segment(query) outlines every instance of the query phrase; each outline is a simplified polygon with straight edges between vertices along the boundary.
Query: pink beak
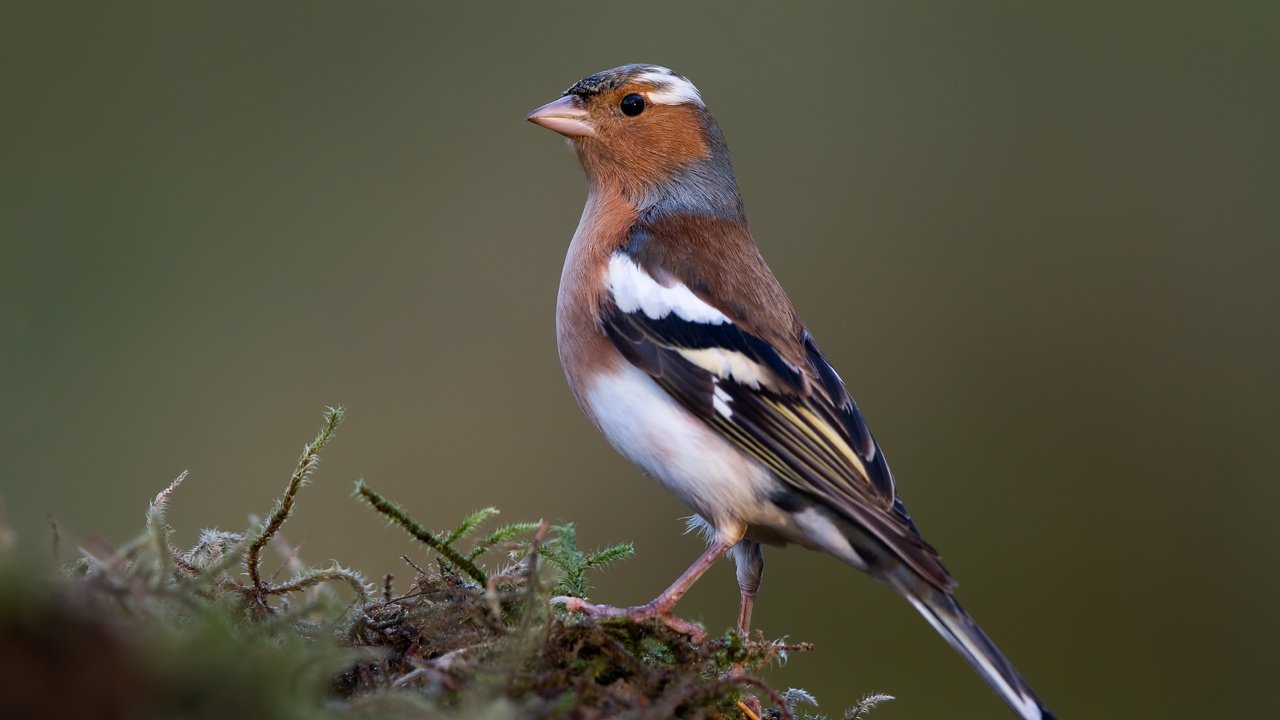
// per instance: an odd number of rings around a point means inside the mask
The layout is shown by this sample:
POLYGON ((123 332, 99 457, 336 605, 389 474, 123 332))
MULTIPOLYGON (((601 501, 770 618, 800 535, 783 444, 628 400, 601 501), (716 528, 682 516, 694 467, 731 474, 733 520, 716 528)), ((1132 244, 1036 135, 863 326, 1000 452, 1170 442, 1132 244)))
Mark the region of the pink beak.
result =
POLYGON ((594 126, 590 123, 589 114, 576 96, 567 95, 536 109, 526 117, 529 121, 554 131, 568 137, 591 137, 595 135, 594 126))

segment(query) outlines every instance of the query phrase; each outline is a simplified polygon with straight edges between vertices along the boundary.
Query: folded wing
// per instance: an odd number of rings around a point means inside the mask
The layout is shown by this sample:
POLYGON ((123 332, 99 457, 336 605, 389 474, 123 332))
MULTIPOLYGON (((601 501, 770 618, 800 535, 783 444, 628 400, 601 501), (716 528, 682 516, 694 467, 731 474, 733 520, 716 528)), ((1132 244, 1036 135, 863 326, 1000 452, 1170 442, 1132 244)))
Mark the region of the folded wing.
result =
POLYGON ((863 528, 930 583, 945 591, 954 585, 934 550, 922 539, 896 495, 893 478, 877 444, 840 379, 806 330, 794 339, 796 346, 784 350, 745 329, 726 313, 679 282, 660 283, 624 251, 617 252, 609 265, 608 290, 599 307, 602 328, 627 360, 646 372, 681 404, 792 487, 863 528))

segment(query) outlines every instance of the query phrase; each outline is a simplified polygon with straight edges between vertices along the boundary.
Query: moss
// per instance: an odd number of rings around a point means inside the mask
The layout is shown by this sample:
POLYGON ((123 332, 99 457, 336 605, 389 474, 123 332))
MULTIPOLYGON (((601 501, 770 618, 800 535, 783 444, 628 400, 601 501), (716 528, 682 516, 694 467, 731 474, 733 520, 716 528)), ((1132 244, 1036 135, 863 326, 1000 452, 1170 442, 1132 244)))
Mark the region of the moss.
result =
POLYGON ((489 529, 498 510, 484 507, 447 531, 430 531, 397 504, 358 481, 355 496, 435 552, 435 560, 400 590, 389 575, 376 587, 358 572, 341 566, 309 567, 280 539, 295 502, 343 418, 337 407, 328 411, 321 432, 304 449, 283 493, 264 522, 243 532, 203 531, 194 548, 173 549, 164 511, 186 477, 185 473, 158 494, 147 509, 145 530, 121 547, 92 547, 54 576, 6 566, 0 574, 0 671, 5 705, 20 716, 134 718, 636 718, 696 718, 793 717, 793 706, 813 699, 802 691, 775 692, 756 677, 763 668, 809 646, 742 638, 732 632, 695 643, 663 623, 586 619, 550 606, 551 593, 587 594, 589 571, 632 555, 629 543, 591 551, 578 550, 572 523, 520 522, 489 529), (262 567, 274 547, 289 578, 275 583, 262 567))

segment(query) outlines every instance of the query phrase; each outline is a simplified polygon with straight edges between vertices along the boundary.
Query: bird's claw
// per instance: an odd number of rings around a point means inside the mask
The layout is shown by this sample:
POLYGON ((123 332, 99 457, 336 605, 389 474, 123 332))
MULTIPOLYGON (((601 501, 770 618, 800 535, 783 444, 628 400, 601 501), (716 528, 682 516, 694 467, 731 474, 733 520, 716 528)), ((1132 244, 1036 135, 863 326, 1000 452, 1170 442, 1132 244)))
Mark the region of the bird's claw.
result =
POLYGON ((569 596, 557 596, 550 599, 551 604, 561 606, 568 612, 582 613, 595 618, 625 618, 637 623, 657 619, 674 631, 687 636, 695 642, 702 642, 706 637, 706 630, 697 624, 677 617, 669 609, 651 603, 627 608, 593 604, 581 598, 569 596))
POLYGON ((570 596, 557 596, 550 599, 550 604, 562 606, 566 611, 582 613, 595 617, 616 617, 625 614, 624 610, 613 606, 593 604, 580 597, 570 596))

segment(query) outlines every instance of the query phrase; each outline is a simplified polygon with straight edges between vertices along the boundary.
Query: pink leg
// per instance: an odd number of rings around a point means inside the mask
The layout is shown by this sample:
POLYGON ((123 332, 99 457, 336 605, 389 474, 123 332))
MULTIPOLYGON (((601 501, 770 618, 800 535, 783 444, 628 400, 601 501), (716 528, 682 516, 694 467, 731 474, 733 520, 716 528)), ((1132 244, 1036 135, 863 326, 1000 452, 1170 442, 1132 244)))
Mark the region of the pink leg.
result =
POLYGON ((745 639, 749 637, 750 624, 754 599, 754 594, 748 594, 744 592, 741 596, 740 612, 738 622, 738 631, 741 637, 745 639))
POLYGON ((738 622, 738 631, 745 641, 749 635, 754 598, 760 586, 764 567, 762 548, 758 542, 743 538, 731 553, 736 565, 736 572, 741 598, 740 610, 738 622))
POLYGON ((596 605, 575 597, 555 597, 551 602, 563 605, 570 612, 580 612, 599 617, 626 617, 636 621, 659 618, 676 631, 697 638, 705 637, 705 632, 699 625, 674 617, 671 613, 672 608, 699 578, 737 542, 717 538, 681 576, 657 597, 644 605, 627 608, 618 608, 605 605, 596 605))
MULTIPOLYGON (((741 597, 741 602, 737 630, 744 642, 749 641, 750 622, 754 598, 754 593, 749 594, 743 590, 741 597)), ((747 674, 744 662, 739 662, 732 665, 723 676, 728 679, 739 678, 747 674)), ((759 700, 754 700, 755 709, 758 710, 759 700)))

